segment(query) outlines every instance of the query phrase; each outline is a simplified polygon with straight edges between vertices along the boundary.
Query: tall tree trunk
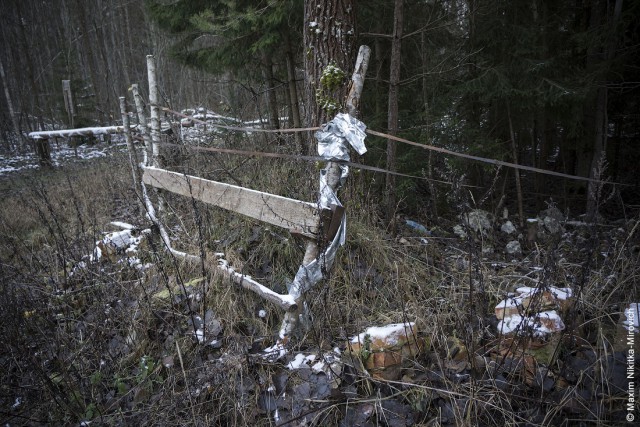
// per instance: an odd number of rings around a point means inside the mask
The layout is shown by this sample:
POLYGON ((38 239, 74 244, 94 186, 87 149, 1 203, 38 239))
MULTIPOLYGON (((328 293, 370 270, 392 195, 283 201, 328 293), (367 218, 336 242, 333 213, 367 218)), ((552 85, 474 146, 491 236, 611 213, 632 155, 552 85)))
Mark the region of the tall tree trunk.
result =
MULTIPOLYGON (((392 135, 396 135, 398 130, 398 101, 400 74, 401 58, 401 41, 403 30, 403 0, 395 0, 394 15, 394 26, 392 40, 389 86, 388 107, 388 132, 392 135)), ((396 177, 392 174, 386 174, 386 219, 395 229, 394 221, 393 221, 396 209, 396 177)), ((396 142, 390 139, 387 142, 387 155, 386 166, 389 171, 395 172, 397 167, 396 142)))
MULTIPOLYGON (((95 50, 92 46, 85 10, 85 2, 82 0, 75 0, 75 5, 81 33, 80 38, 83 53, 89 73, 94 92, 96 108, 101 99, 100 92, 101 87, 95 62, 94 52, 95 50)), ((100 121, 104 122, 104 118, 103 114, 100 114, 100 121)))
MULTIPOLYGON (((519 219, 519 223, 520 227, 524 227, 523 199, 521 182, 519 169, 514 169, 515 180, 517 196, 518 209, 519 219)), ((507 114, 510 138, 510 142, 512 153, 512 160, 515 165, 519 164, 518 157, 518 152, 515 135, 509 103, 507 103, 507 114)))
POLYGON ((263 56, 263 77, 267 86, 267 95, 268 113, 269 129, 280 129, 276 89, 274 82, 273 67, 270 55, 265 53, 263 56))
POLYGON ((8 138, 7 140, 7 148, 11 151, 15 150, 21 143, 23 139, 22 133, 16 116, 7 80, 5 73, 3 62, 0 57, 0 78, 2 81, 5 97, 7 103, 8 111, 10 117, 16 140, 16 145, 14 146, 8 138))
MULTIPOLYGON (((594 180, 600 180, 606 159, 606 150, 608 123, 607 106, 608 102, 607 79, 607 74, 614 56, 617 43, 616 33, 615 29, 620 19, 623 4, 623 0, 616 0, 612 17, 609 23, 607 42, 604 48, 604 59, 606 63, 604 68, 603 77, 598 86, 595 107, 593 142, 593 155, 589 173, 589 177, 594 180)), ((587 187, 587 203, 586 210, 588 220, 592 221, 596 219, 599 201, 600 184, 590 181, 587 187)), ((594 0, 594 4, 600 3, 598 0, 594 0)))
MULTIPOLYGON (((304 33, 305 49, 309 49, 309 54, 305 54, 305 93, 307 108, 305 118, 307 126, 318 126, 321 120, 326 119, 327 114, 320 109, 315 98, 315 92, 318 87, 324 68, 329 64, 333 64, 343 70, 352 70, 354 66, 348 63, 353 60, 355 33, 355 0, 306 0, 305 4, 304 33)), ((304 298, 304 294, 296 299, 299 310, 285 313, 280 335, 285 342, 298 323, 302 313, 304 298)), ((336 162, 329 162, 323 171, 328 187, 336 193, 339 185, 340 169, 336 162)), ((315 240, 307 240, 302 266, 306 266, 313 262, 319 255, 319 243, 315 240)), ((344 102, 348 93, 347 78, 335 91, 336 94, 341 94, 340 100, 344 102)), ((315 143, 310 143, 309 152, 316 151, 315 143)), ((363 75, 368 64, 368 53, 364 67, 363 75)))
MULTIPOLYGON (((289 106, 290 120, 295 128, 302 128, 300 113, 298 91, 296 79, 295 62, 295 58, 291 44, 290 38, 285 33, 286 53, 286 63, 288 83, 289 106)), ((297 148, 302 149, 302 141, 301 134, 297 132, 294 134, 297 148)))
MULTIPOLYGON (((430 112, 428 84, 428 65, 427 46, 426 33, 424 30, 421 34, 421 46, 422 74, 422 91, 424 114, 425 141, 427 144, 431 144, 430 119, 430 112)), ((427 175, 429 179, 428 183, 429 187, 431 202, 431 211, 434 217, 438 218, 437 194, 433 179, 433 152, 429 150, 427 169, 427 175)))
MULTIPOLYGON (((345 74, 345 83, 352 70, 355 50, 355 0, 306 0, 305 5, 304 32, 304 41, 305 51, 304 55, 305 77, 305 120, 306 126, 317 126, 327 121, 328 116, 326 112, 320 108, 316 100, 316 90, 320 88, 320 79, 325 68, 328 64, 333 64, 341 69, 345 74)), ((342 103, 347 94, 347 85, 343 84, 332 95, 338 103, 342 103)), ((312 152, 316 147, 310 147, 312 152)))

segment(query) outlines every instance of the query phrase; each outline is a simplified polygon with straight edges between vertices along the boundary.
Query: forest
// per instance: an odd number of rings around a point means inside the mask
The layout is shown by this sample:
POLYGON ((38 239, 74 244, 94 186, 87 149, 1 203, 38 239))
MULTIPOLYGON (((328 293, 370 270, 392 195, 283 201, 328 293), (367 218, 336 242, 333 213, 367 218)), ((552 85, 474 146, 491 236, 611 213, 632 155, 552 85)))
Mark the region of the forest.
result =
POLYGON ((168 425, 513 426, 632 425, 638 413, 637 344, 640 267, 640 153, 640 2, 629 0, 520 1, 490 0, 4 0, 0 17, 0 200, 0 338, 6 345, 0 353, 0 421, 4 425, 168 425))

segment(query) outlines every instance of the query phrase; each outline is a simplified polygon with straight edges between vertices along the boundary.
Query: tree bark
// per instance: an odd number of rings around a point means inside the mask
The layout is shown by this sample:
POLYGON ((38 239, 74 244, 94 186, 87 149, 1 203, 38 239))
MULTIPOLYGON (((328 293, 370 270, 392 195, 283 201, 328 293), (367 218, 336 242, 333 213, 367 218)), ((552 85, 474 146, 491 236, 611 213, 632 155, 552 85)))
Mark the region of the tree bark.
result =
MULTIPOLYGON (((398 103, 401 57, 401 42, 403 31, 403 0, 395 0, 394 15, 394 25, 392 41, 390 71, 388 105, 388 132, 392 135, 396 135, 398 131, 398 103)), ((397 201, 396 198, 396 177, 392 174, 386 174, 386 218, 393 230, 395 228, 394 219, 397 201)), ((397 170, 397 165, 396 142, 390 139, 387 142, 387 155, 386 166, 387 170, 394 172, 397 170)))
MULTIPOLYGON (((75 0, 75 6, 81 32, 80 39, 82 45, 82 49, 87 66, 89 70, 89 74, 93 88, 96 108, 97 108, 101 98, 100 91, 100 80, 98 76, 97 67, 95 62, 94 51, 92 47, 87 19, 85 12, 85 4, 84 0, 75 0)), ((104 112, 99 113, 100 118, 100 122, 104 123, 104 112)))
MULTIPOLYGON (((299 99, 296 79, 295 62, 295 58, 289 37, 285 34, 286 40, 285 39, 286 47, 286 63, 288 84, 289 106, 290 120, 295 128, 301 128, 302 124, 300 114, 299 99)), ((302 149, 302 139, 300 133, 294 133, 297 149, 302 149)))
POLYGON ((5 97, 7 103, 8 111, 14 131, 17 144, 15 147, 8 138, 6 142, 8 146, 7 148, 12 151, 15 150, 22 140, 23 139, 22 134, 15 112, 5 73, 3 62, 0 57, 0 78, 2 81, 5 97))
MULTIPOLYGON (((524 227, 523 199, 522 193, 522 189, 519 169, 514 169, 515 181, 516 187, 518 208, 519 218, 519 223, 520 227, 524 227)), ((517 147, 511 114, 510 105, 507 102, 507 113, 509 129, 511 150, 512 150, 512 160, 515 165, 519 164, 518 157, 518 152, 517 147)))
MULTIPOLYGON (((323 121, 327 119, 327 114, 321 110, 316 102, 315 93, 324 69, 328 64, 334 64, 343 70, 351 70, 353 66, 348 63, 354 50, 355 20, 355 0, 306 0, 305 5, 304 34, 305 56, 305 93, 307 110, 305 117, 307 127, 317 126, 323 121)), ((280 333, 281 340, 285 342, 296 327, 301 316, 304 305, 302 295, 297 303, 298 310, 286 312, 280 333)), ((334 162, 329 162, 325 169, 328 184, 331 189, 337 192, 340 173, 338 165, 334 162)), ((318 241, 308 239, 302 263, 304 267, 315 260, 319 254, 318 241)), ((346 81, 335 90, 335 94, 341 95, 340 100, 345 100, 348 93, 348 86, 346 81)), ((315 145, 310 144, 308 152, 315 152, 315 145)), ((369 61, 364 66, 365 73, 369 61)), ((353 107, 350 111, 356 111, 353 107)), ((351 105, 355 105, 352 100, 351 105)))
MULTIPOLYGON (((614 57, 617 43, 616 33, 615 29, 620 19, 623 4, 623 0, 616 0, 614 7, 613 14, 609 24, 607 40, 604 50, 604 57, 605 65, 601 81, 597 82, 598 86, 594 109, 595 116, 592 126, 594 126, 593 138, 593 154, 590 167, 589 176, 592 180, 600 180, 605 165, 607 140, 608 120, 607 108, 608 104, 607 75, 612 61, 614 57)), ((598 212, 599 196, 601 184, 590 180, 587 186, 587 203, 586 208, 587 218, 590 222, 595 220, 598 212)), ((594 0, 594 4, 596 7, 600 1, 594 0)))
POLYGON ((156 66, 155 57, 152 55, 147 55, 147 64, 149 91, 150 115, 150 133, 152 145, 152 156, 151 163, 153 167, 162 167, 162 162, 160 156, 160 149, 159 145, 161 141, 160 136, 161 125, 160 123, 158 86, 157 83, 156 66))
POLYGON ((274 82, 272 58, 267 54, 263 54, 263 77, 267 86, 266 96, 267 95, 269 129, 280 129, 276 88, 274 82))
MULTIPOLYGON (((318 126, 328 120, 327 112, 320 108, 316 100, 316 91, 320 85, 320 79, 326 66, 333 63, 349 76, 352 70, 355 47, 355 0, 306 0, 305 5, 304 36, 305 96, 305 122, 308 127, 318 126)), ((343 84, 331 95, 339 102, 343 102, 347 94, 347 85, 343 84)), ((310 151, 315 151, 315 146, 310 142, 310 151)))

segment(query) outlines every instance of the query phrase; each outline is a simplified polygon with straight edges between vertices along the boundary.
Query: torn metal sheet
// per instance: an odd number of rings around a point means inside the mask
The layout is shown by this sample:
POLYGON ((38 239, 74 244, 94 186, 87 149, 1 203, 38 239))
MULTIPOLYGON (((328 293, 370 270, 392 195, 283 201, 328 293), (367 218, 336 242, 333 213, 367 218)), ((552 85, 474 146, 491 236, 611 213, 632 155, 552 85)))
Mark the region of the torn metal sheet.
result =
POLYGON ((322 126, 321 130, 317 131, 315 135, 318 141, 318 149, 319 155, 329 160, 349 160, 349 155, 348 148, 344 142, 348 142, 360 155, 364 154, 367 150, 364 143, 366 126, 364 123, 345 113, 340 113, 332 120, 322 126))
MULTIPOLYGON (((318 154, 329 161, 350 161, 349 145, 360 154, 364 154, 367 150, 364 143, 366 125, 348 114, 344 113, 335 115, 334 119, 323 125, 321 129, 314 134, 318 142, 318 154)), ((340 181, 342 185, 348 174, 348 166, 344 165, 340 165, 341 173, 340 181)))
MULTIPOLYGON (((315 136, 318 141, 318 154, 329 161, 350 161, 349 145, 360 154, 364 154, 367 150, 364 144, 366 125, 348 114, 341 113, 336 115, 334 119, 323 125, 321 130, 316 132, 315 136)), ((330 270, 333 264, 338 247, 344 244, 346 240, 346 217, 343 216, 338 232, 328 246, 315 260, 308 264, 300 266, 292 283, 288 285, 290 295, 297 299, 314 286, 324 277, 323 273, 330 270)), ((320 172, 319 183, 320 192, 319 203, 321 208, 330 209, 332 205, 337 206, 343 206, 327 181, 327 175, 328 167, 320 172)), ((348 175, 348 167, 340 164, 341 172, 341 185, 348 175)))
POLYGON ((330 271, 333 264, 338 247, 344 244, 346 233, 346 220, 344 216, 340 227, 333 240, 329 245, 317 258, 307 265, 301 265, 293 281, 289 286, 289 295, 293 296, 296 300, 302 295, 318 283, 324 276, 324 272, 330 271))

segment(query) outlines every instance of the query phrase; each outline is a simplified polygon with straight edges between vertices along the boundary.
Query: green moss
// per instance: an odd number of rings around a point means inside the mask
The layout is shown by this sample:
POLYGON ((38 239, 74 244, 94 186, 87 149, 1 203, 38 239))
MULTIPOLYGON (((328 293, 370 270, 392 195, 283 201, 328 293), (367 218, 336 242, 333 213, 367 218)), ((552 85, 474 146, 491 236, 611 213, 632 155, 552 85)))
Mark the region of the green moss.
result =
POLYGON ((345 83, 346 73, 334 63, 329 63, 323 70, 318 87, 315 94, 318 107, 329 115, 335 114, 341 107, 340 100, 336 99, 335 92, 345 83))

